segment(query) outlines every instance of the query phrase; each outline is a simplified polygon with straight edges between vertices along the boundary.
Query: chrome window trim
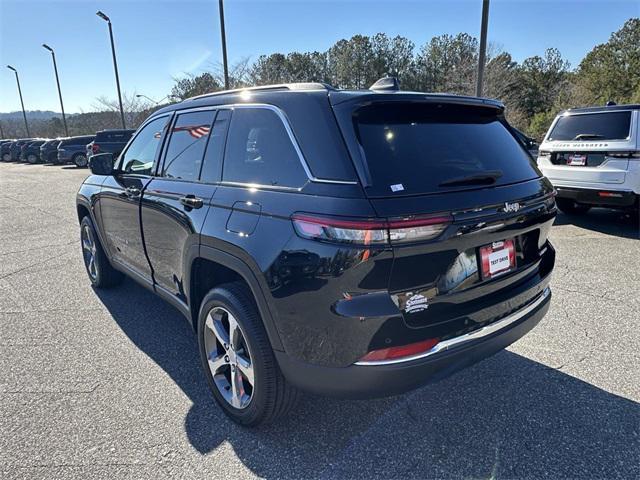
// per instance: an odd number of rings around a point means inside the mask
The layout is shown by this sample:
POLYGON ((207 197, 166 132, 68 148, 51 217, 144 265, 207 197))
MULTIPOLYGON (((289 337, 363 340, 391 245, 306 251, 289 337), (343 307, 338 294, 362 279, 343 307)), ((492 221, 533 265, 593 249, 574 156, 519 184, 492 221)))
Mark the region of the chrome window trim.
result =
POLYGON ((548 286, 536 299, 525 307, 504 318, 472 332, 438 343, 431 349, 425 352, 411 356, 388 360, 366 361, 355 362, 355 365, 364 366, 374 366, 398 364, 426 358, 462 344, 485 337, 511 325, 535 309, 548 298, 551 292, 548 286))
MULTIPOLYGON (((343 185, 358 185, 357 181, 338 180, 318 178, 313 175, 301 150, 285 113, 278 107, 274 105, 261 103, 243 103, 241 104, 235 103, 233 104, 223 104, 201 107, 197 107, 175 110, 176 115, 193 111, 216 109, 227 109, 231 110, 238 109, 265 109, 273 111, 279 118, 283 125, 292 144, 305 173, 309 181, 316 183, 334 184, 343 185)), ((239 182, 225 182, 231 183, 235 186, 255 186, 255 184, 239 182)), ((289 189, 298 190, 303 187, 279 187, 289 189)), ((270 188, 274 187, 264 186, 270 188)), ((223 179, 222 183, 225 183, 223 179)))

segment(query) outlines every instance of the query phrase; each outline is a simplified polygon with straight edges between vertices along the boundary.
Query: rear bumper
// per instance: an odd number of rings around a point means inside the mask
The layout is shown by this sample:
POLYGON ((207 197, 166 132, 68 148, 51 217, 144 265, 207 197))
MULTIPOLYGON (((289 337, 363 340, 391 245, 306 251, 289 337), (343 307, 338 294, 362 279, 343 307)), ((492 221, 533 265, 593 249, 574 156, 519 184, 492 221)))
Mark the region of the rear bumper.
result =
POLYGON ((558 186, 556 188, 558 198, 564 198, 573 200, 579 203, 597 206, 622 208, 635 206, 636 200, 636 194, 631 191, 604 189, 590 189, 558 186))
POLYGON ((443 347, 436 345, 433 350, 415 358, 388 364, 354 364, 347 367, 328 367, 309 364, 294 359, 282 352, 275 352, 281 369, 287 380, 303 390, 318 394, 346 398, 373 398, 398 394, 411 390, 427 383, 441 379, 494 354, 516 341, 537 325, 547 312, 550 304, 551 293, 548 287, 532 302, 507 317, 485 327, 485 332, 474 332, 462 341, 452 341, 443 347))

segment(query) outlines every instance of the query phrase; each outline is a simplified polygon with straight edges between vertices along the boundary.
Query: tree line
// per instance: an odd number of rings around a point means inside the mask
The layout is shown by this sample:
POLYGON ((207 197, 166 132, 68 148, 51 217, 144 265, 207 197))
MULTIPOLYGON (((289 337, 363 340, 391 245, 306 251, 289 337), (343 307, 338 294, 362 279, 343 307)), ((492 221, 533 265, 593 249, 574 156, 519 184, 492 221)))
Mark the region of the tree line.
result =
MULTIPOLYGON (((397 77, 403 90, 474 95, 479 51, 478 39, 466 33, 438 35, 419 47, 406 37, 379 33, 372 36, 358 35, 338 41, 325 51, 278 53, 260 56, 254 61, 244 60, 232 66, 230 73, 231 88, 294 82, 324 82, 337 88, 364 89, 386 74, 397 77)), ((640 103, 640 18, 631 18, 603 44, 596 45, 574 69, 556 48, 547 49, 544 53, 516 62, 509 52, 490 44, 485 69, 484 96, 499 99, 505 104, 508 119, 514 126, 539 139, 544 135, 557 112, 565 108, 603 104, 610 100, 619 103, 640 103)), ((170 93, 174 99, 182 99, 223 89, 222 73, 218 67, 209 72, 177 78, 170 93)), ((95 131, 94 127, 108 123, 111 128, 119 126, 114 102, 101 98, 98 102, 103 111, 73 116, 73 130, 95 131)), ((136 127, 153 108, 135 100, 134 95, 125 102, 130 125, 136 127)), ((55 118, 42 125, 43 130, 61 132, 55 118)), ((20 129, 19 122, 12 120, 16 130, 20 129)))

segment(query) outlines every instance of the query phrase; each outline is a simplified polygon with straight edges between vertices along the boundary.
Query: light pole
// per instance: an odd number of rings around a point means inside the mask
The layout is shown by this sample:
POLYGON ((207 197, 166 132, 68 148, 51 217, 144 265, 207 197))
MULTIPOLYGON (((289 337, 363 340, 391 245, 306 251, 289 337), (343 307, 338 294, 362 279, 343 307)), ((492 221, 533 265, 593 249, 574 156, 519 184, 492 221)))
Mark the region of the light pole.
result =
POLYGON ((43 48, 44 48, 50 52, 52 56, 55 75, 58 90, 61 109, 62 114, 62 118, 66 136, 69 137, 69 133, 67 125, 60 85, 55 54, 54 50, 46 44, 42 44, 43 48))
POLYGON ((28 139, 30 136, 27 119, 23 101, 19 79, 17 70, 13 67, 7 64, 7 68, 11 70, 15 73, 19 95, 21 103, 22 110, 25 127, 28 139))
POLYGON ((226 38, 224 17, 224 13, 223 0, 219 0, 219 6, 220 24, 222 44, 223 64, 224 74, 225 90, 229 90, 229 83, 228 66, 227 57, 226 38))
POLYGON ((482 96, 483 86, 483 78, 486 54, 487 34, 488 24, 489 6, 490 0, 483 0, 482 17, 481 23, 480 46, 477 75, 476 96, 482 96))
POLYGON ((124 114, 122 101, 120 85, 118 71, 116 57, 114 41, 111 22, 108 16, 101 11, 99 11, 95 14, 107 22, 109 31, 112 52, 114 68, 116 80, 117 89, 122 125, 123 129, 126 129, 125 117, 124 114))

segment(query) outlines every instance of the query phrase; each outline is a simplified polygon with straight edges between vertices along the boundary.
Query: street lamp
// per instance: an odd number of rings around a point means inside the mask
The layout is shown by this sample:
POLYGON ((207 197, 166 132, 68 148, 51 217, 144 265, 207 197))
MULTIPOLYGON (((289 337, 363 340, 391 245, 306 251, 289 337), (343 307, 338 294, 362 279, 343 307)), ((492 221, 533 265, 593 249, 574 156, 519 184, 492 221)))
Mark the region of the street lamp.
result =
POLYGON ((229 82, 228 67, 227 58, 226 37, 225 30, 224 13, 223 0, 219 0, 219 8, 220 24, 222 44, 223 64, 224 74, 225 90, 229 90, 229 82))
POLYGON ((112 52, 114 68, 116 80, 117 89, 122 125, 123 129, 127 129, 126 128, 124 113, 122 101, 120 85, 118 72, 114 42, 111 22, 108 16, 99 10, 96 14, 98 16, 107 22, 109 31, 112 52))
POLYGON ((19 79, 17 70, 13 67, 7 64, 7 68, 11 70, 15 73, 17 84, 22 110, 25 127, 28 139, 30 136, 27 119, 23 101, 19 79))
POLYGON ((46 44, 42 44, 42 47, 51 52, 53 63, 55 75, 59 96, 63 122, 66 136, 69 137, 69 133, 67 125, 62 96, 57 67, 55 53, 51 47, 46 44))
POLYGON ((489 6, 490 0, 483 0, 483 4, 481 22, 480 44, 478 66, 477 75, 476 96, 482 96, 483 88, 483 81, 485 62, 486 54, 487 34, 489 10, 489 6))

